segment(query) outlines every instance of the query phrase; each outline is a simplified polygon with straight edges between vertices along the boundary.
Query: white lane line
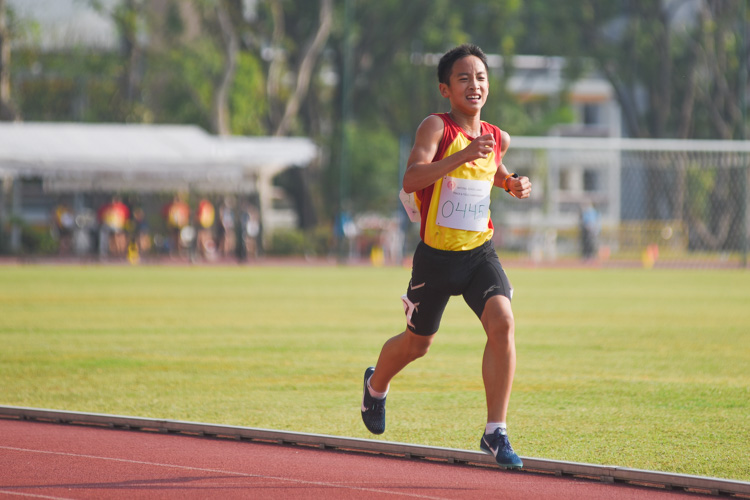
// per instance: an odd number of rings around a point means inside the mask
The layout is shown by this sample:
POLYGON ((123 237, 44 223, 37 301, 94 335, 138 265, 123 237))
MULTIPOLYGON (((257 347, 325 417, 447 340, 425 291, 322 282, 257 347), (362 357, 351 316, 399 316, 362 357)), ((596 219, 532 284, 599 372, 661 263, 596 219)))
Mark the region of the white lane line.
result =
POLYGON ((27 497, 47 499, 54 500, 75 500, 65 497, 61 497, 45 495, 34 494, 5 490, 0 490, 0 494, 6 495, 10 495, 27 497))
MULTIPOLYGON (((72 457, 133 464, 193 471, 228 474, 243 477, 265 479, 315 486, 338 488, 399 496, 432 500, 444 500, 451 497, 436 497, 399 491, 391 491, 387 489, 360 487, 320 481, 314 481, 239 472, 179 465, 100 456, 43 450, 38 450, 5 446, 0 446, 0 449, 22 452, 72 457)), ((39 498, 52 498, 56 499, 62 497, 43 497, 39 498)))

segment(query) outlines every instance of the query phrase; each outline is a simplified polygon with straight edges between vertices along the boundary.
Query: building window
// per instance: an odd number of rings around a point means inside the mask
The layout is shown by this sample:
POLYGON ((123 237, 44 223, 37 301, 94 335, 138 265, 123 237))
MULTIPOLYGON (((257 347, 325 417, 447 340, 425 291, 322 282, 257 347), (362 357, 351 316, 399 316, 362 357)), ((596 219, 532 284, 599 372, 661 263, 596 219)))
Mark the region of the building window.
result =
POLYGON ((583 119, 584 125, 601 125, 601 110, 599 104, 585 104, 583 107, 583 119))
POLYGON ((600 179, 600 172, 593 170, 588 170, 588 169, 584 171, 583 178, 583 183, 584 191, 589 192, 595 192, 599 190, 601 182, 600 179))

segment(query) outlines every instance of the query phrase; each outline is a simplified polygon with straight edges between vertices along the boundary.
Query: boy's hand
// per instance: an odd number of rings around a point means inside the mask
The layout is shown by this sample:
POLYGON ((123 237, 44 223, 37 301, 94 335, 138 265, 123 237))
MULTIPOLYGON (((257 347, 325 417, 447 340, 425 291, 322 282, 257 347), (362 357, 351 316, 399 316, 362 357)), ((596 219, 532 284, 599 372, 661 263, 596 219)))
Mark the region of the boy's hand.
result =
POLYGON ((495 141, 492 134, 485 134, 475 139, 464 149, 464 153, 467 157, 466 163, 468 163, 481 158, 482 159, 486 158, 493 152, 495 145, 495 141))
POLYGON ((531 189, 532 185, 528 177, 521 176, 516 178, 509 178, 507 181, 507 186, 513 196, 520 199, 527 198, 530 196, 531 189))

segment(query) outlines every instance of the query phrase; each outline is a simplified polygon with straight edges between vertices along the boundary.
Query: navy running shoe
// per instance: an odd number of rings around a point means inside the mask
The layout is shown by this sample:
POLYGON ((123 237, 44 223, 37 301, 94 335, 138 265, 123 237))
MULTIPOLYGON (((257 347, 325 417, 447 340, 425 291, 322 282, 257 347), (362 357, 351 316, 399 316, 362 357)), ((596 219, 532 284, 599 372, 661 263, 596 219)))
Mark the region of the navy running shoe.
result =
POLYGON ((365 371, 364 378, 364 382, 363 395, 361 407, 362 420, 369 431, 374 434, 382 434, 385 430, 385 408, 386 398, 380 399, 372 397, 368 391, 367 382, 374 372, 374 367, 370 367, 365 371))
POLYGON ((523 462, 514 451, 508 440, 507 432, 503 429, 497 428, 493 434, 484 434, 480 443, 480 449, 485 452, 494 456, 498 465, 504 468, 523 468, 523 462))

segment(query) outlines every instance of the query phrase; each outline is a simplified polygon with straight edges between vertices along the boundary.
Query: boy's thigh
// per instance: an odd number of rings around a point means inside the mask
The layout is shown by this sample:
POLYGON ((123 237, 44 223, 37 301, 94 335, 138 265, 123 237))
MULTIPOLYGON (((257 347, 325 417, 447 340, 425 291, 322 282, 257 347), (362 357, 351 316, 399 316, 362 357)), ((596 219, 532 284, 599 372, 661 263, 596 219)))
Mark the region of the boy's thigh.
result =
POLYGON ((488 300, 497 296, 506 297, 509 309, 513 293, 513 289, 507 276, 498 259, 490 257, 474 270, 473 277, 463 293, 464 300, 474 312, 478 318, 482 318, 488 300))

